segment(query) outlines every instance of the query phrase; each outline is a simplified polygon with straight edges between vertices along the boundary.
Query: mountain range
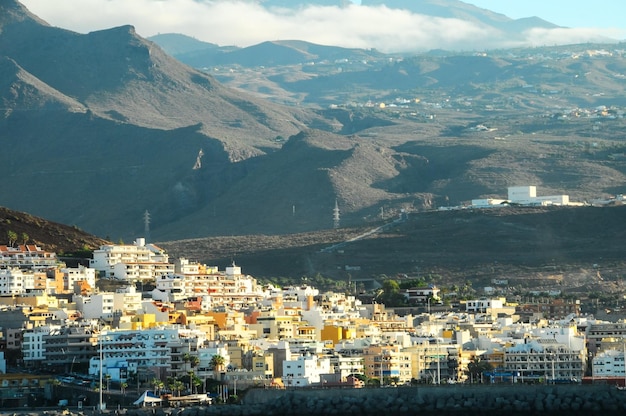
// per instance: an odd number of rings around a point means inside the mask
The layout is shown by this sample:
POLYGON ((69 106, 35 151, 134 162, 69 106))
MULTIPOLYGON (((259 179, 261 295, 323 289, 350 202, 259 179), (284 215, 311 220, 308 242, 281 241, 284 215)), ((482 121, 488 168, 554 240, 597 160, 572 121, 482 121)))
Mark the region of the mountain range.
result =
MULTIPOLYGON (((548 28, 554 28, 558 26, 534 16, 518 19, 512 19, 504 15, 487 10, 459 0, 361 0, 360 5, 365 6, 383 6, 393 9, 400 9, 409 11, 413 13, 444 18, 454 18, 496 28, 509 35, 519 35, 522 31, 537 27, 548 28)), ((332 6, 347 7, 353 3, 349 0, 261 0, 260 4, 267 8, 276 7, 295 9, 307 6, 332 6)))
MULTIPOLYGON (((181 35, 165 35, 146 40, 129 25, 82 35, 46 24, 15 0, 0 2, 0 94, 3 109, 0 118, 0 162, 5 168, 5 179, 0 186, 0 205, 74 226, 111 241, 131 240, 143 234, 160 241, 220 235, 298 233, 341 226, 357 226, 393 217, 403 210, 422 211, 445 205, 462 205, 472 198, 505 195, 507 185, 538 185, 541 193, 568 193, 576 201, 618 193, 626 182, 622 142, 625 62, 619 46, 593 45, 501 51, 488 54, 435 52, 421 56, 384 55, 374 50, 347 49, 296 41, 267 42, 248 48, 223 47, 199 42, 181 35)), ((468 13, 481 11, 458 2, 424 1, 420 6, 463 6, 468 13)), ((508 22, 502 16, 485 12, 494 21, 508 22)))

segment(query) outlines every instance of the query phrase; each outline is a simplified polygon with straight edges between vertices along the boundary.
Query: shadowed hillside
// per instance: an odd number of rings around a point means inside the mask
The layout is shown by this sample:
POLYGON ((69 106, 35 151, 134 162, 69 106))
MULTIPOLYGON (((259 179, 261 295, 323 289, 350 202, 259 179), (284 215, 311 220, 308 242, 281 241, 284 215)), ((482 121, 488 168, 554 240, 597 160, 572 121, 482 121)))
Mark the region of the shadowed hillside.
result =
POLYGON ((515 207, 481 210, 436 211, 410 215, 406 221, 394 223, 380 232, 367 234, 376 224, 368 228, 343 228, 324 232, 279 236, 237 236, 164 242, 158 243, 174 256, 183 254, 206 263, 224 267, 234 260, 245 272, 258 277, 286 277, 297 278, 319 274, 341 280, 359 280, 386 275, 437 276, 441 283, 471 281, 477 285, 491 286, 491 279, 511 279, 509 286, 513 288, 519 285, 538 289, 552 281, 561 281, 557 289, 572 293, 623 290, 623 253, 626 248, 626 241, 622 224, 626 218, 626 206, 561 208, 556 207, 528 208, 515 207), (340 244, 366 234, 361 240, 340 244))
POLYGON ((35 244, 48 251, 55 252, 58 254, 82 252, 93 250, 109 242, 84 232, 76 227, 52 222, 42 218, 33 216, 29 214, 0 207, 0 244, 5 245, 9 243, 8 238, 10 233, 14 233, 17 237, 15 244, 35 244))

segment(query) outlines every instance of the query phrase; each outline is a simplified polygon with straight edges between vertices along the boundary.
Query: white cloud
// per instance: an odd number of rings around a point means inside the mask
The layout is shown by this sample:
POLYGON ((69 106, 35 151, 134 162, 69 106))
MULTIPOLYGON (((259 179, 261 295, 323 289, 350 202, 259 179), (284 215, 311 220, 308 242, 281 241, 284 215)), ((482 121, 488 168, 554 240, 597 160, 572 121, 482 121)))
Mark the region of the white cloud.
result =
POLYGON ((546 46, 566 44, 572 44, 592 42, 610 42, 616 39, 623 39, 625 35, 624 31, 617 29, 574 28, 567 28, 547 29, 535 28, 525 33, 525 41, 534 46, 546 46))
POLYGON ((320 44, 364 48, 375 48, 385 52, 426 50, 439 48, 456 50, 475 49, 528 45, 546 45, 604 40, 608 38, 619 39, 626 37, 624 32, 589 29, 558 29, 529 31, 524 39, 520 39, 514 44, 509 43, 497 32, 471 23, 453 19, 436 18, 383 7, 365 7, 355 5, 347 8, 331 7, 309 7, 295 11, 291 10, 267 10, 252 1, 180 0, 54 0, 22 0, 23 4, 35 14, 55 26, 83 33, 129 24, 133 25, 141 36, 147 37, 160 33, 182 33, 203 41, 224 45, 248 46, 269 40, 298 39, 320 44))

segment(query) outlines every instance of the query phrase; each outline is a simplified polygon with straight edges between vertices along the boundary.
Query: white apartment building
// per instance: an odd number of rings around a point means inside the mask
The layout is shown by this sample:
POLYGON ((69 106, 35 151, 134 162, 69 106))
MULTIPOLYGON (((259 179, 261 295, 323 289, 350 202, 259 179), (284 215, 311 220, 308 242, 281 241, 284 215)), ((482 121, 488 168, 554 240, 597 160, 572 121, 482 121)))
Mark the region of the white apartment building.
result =
POLYGON ((230 364, 231 360, 227 345, 216 342, 211 342, 199 347, 198 348, 197 354, 199 362, 196 372, 198 376, 204 379, 209 378, 215 378, 217 371, 226 371, 230 364), (216 354, 224 358, 224 368, 220 369, 213 368, 211 365, 211 361, 216 354))
POLYGON ((292 307, 304 307, 305 305, 310 299, 319 295, 319 290, 313 287, 306 285, 300 286, 289 286, 284 288, 279 291, 282 295, 283 300, 283 304, 288 305, 292 307))
POLYGON ((20 245, 16 247, 12 247, 4 245, 0 245, 0 268, 13 268, 26 269, 36 271, 44 271, 57 266, 57 258, 55 253, 45 251, 38 246, 34 245, 20 245))
POLYGON ((107 320, 112 318, 114 314, 122 314, 135 313, 143 308, 141 293, 137 292, 134 286, 127 286, 129 287, 119 289, 114 292, 105 292, 85 296, 81 295, 76 295, 73 299, 76 305, 77 310, 81 313, 84 319, 97 319, 99 318, 107 320))
POLYGON ((47 325, 45 326, 41 326, 25 331, 22 336, 22 344, 23 358, 24 362, 27 367, 39 367, 46 359, 46 353, 44 337, 55 331, 59 331, 62 327, 59 325, 47 325))
POLYGON ((501 309, 503 306, 503 301, 500 299, 480 299, 476 300, 468 300, 466 303, 466 312, 482 313, 486 313, 490 309, 501 309))
POLYGON ((320 384, 321 374, 327 374, 331 373, 330 358, 319 358, 315 355, 298 356, 295 360, 285 360, 283 363, 283 383, 287 388, 292 387, 305 387, 314 384, 320 384))
POLYGON ((131 245, 104 245, 93 252, 93 257, 90 261, 90 267, 100 272, 104 277, 125 280, 147 280, 154 279, 160 276, 174 272, 174 265, 170 263, 168 254, 162 249, 152 244, 146 244, 144 238, 139 238, 131 245))
POLYGON ((592 377, 619 377, 626 378, 626 370, 625 351, 613 350, 605 350, 594 357, 592 361, 592 377))
POLYGON ((24 270, 17 268, 9 268, 5 269, 0 269, 0 295, 16 295, 23 294, 30 290, 34 290, 35 286, 35 273, 31 270, 24 270))
POLYGON ((85 319, 94 319, 101 318, 106 320, 110 320, 115 312, 121 312, 123 309, 123 300, 119 297, 116 298, 114 293, 110 292, 102 293, 84 296, 80 295, 74 296, 74 300, 77 309, 85 319))
MULTIPOLYGON (((198 347, 204 343, 205 336, 204 332, 171 325, 162 327, 137 330, 111 330, 103 332, 98 336, 99 345, 102 349, 102 371, 104 375, 108 375, 112 381, 126 381, 131 373, 137 374, 141 377, 141 381, 148 381, 155 377, 164 380, 167 376, 177 377, 185 375, 189 369, 188 365, 184 360, 185 353, 197 355, 198 347)), ((89 375, 99 375, 100 369, 100 358, 98 354, 92 358, 89 365, 89 375)))
POLYGON ((360 374, 364 374, 364 363, 363 356, 360 354, 348 355, 336 354, 329 358, 331 365, 331 373, 339 374, 340 380, 345 381, 349 375, 360 374))
POLYGON ((545 380, 551 382, 578 380, 582 380, 585 370, 586 359, 584 351, 573 350, 566 345, 561 344, 554 340, 544 339, 527 341, 504 350, 504 370, 517 374, 518 382, 533 380, 545 380))
POLYGON ((79 267, 75 268, 61 268, 60 270, 63 275, 63 287, 64 291, 73 291, 75 284, 81 281, 85 281, 91 288, 96 288, 96 270, 91 268, 87 268, 79 264, 79 267))
POLYGON ((406 297, 409 302, 424 303, 433 304, 439 301, 440 299, 439 295, 440 291, 436 286, 432 286, 425 288, 414 288, 406 289, 402 294, 406 297))
POLYGON ((263 298, 263 291, 254 278, 248 275, 242 274, 239 266, 233 265, 220 272, 217 267, 194 264, 185 259, 178 259, 175 264, 176 273, 162 275, 156 279, 156 288, 152 295, 153 299, 169 302, 192 298, 200 298, 202 302, 202 309, 207 310, 220 306, 226 306, 236 310, 256 304, 263 298))

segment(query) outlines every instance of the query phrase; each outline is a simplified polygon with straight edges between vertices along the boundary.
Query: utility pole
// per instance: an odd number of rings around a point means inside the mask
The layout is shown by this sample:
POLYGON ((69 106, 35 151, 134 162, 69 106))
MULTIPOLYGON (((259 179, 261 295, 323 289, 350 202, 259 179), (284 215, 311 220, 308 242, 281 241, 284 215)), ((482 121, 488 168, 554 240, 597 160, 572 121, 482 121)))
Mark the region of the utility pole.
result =
POLYGON ((144 237, 146 242, 148 242, 150 238, 150 214, 148 210, 146 210, 143 215, 144 219, 144 237))

